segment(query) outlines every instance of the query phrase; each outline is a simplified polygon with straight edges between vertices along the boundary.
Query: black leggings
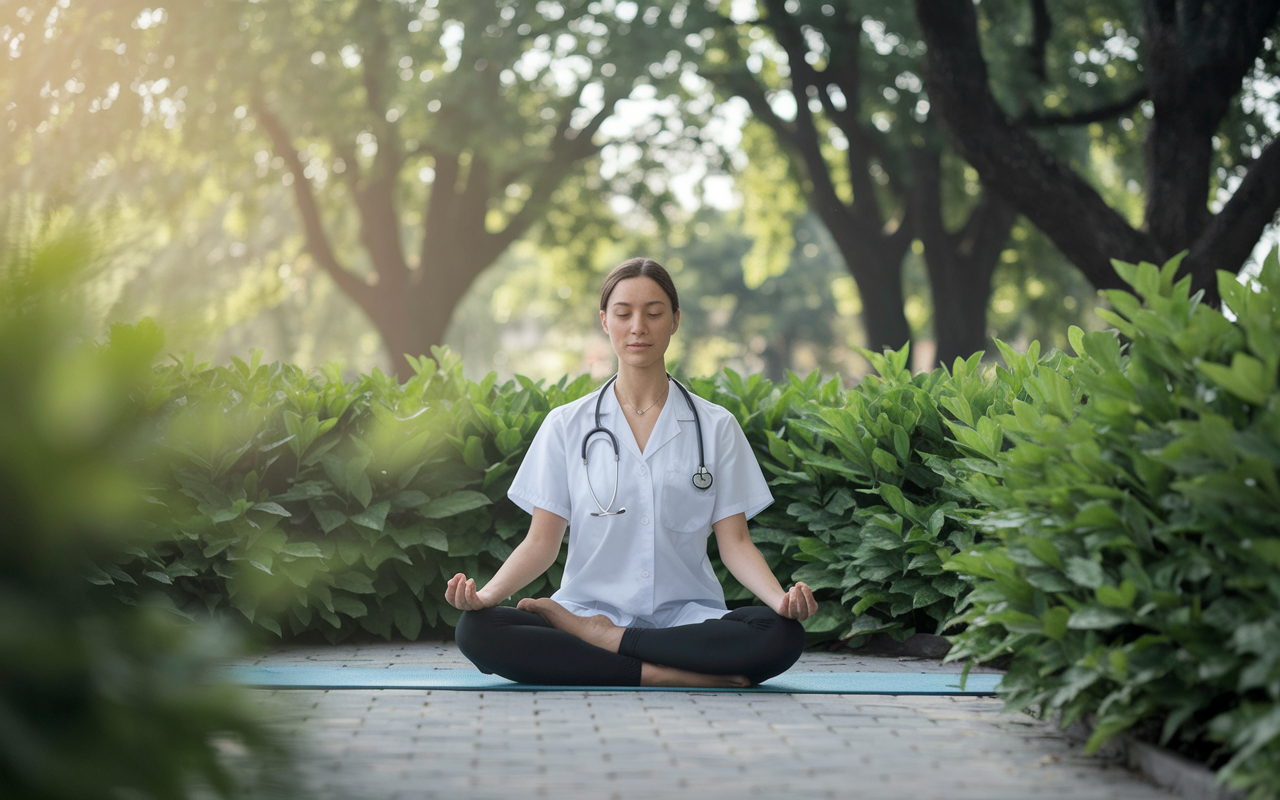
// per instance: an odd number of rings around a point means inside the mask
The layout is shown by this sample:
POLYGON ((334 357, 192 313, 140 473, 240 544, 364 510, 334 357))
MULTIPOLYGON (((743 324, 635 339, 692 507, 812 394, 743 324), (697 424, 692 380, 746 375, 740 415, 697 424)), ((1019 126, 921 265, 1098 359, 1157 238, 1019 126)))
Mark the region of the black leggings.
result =
POLYGON ((724 617, 695 624, 664 628, 626 628, 616 655, 556 628, 536 614, 505 606, 463 612, 454 632, 460 651, 483 672, 494 673, 517 682, 545 685, 639 686, 642 661, 705 674, 746 676, 753 685, 784 672, 800 657, 806 639, 800 622, 783 618, 767 607, 755 606, 728 611, 724 617))

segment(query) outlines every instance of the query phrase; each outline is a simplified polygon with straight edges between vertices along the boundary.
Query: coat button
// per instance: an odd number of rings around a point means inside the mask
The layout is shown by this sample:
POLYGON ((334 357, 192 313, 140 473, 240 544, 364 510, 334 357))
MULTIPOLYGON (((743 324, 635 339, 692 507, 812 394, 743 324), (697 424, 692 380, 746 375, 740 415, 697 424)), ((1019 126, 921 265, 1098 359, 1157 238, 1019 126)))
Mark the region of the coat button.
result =
POLYGON ((648 525, 650 521, 648 517, 642 517, 641 520, 642 525, 648 525))
POLYGON ((641 571, 641 575, 643 578, 647 578, 651 575, 650 574, 648 570, 641 571))
POLYGON ((639 474, 644 477, 647 473, 647 472, 646 468, 642 466, 639 470, 639 474))

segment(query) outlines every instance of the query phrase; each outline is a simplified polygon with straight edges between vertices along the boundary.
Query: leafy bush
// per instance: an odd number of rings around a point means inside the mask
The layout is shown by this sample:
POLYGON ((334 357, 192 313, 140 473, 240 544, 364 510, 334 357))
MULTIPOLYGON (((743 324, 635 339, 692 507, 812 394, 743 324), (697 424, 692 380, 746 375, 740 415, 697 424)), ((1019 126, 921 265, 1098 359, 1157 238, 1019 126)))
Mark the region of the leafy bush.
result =
MULTIPOLYGON (((165 591, 175 609, 188 616, 231 609, 277 636, 318 630, 335 643, 361 628, 385 637, 417 638, 424 626, 456 623, 458 612, 443 601, 444 582, 459 570, 487 582, 527 528, 527 517, 504 496, 522 455, 549 408, 585 394, 590 384, 586 378, 545 389, 524 379, 499 387, 492 376, 479 383, 464 380, 457 357, 436 350, 437 359, 418 359, 415 377, 402 385, 379 371, 345 382, 333 364, 312 375, 294 366, 235 360, 228 368, 183 361, 160 370, 138 400, 153 416, 168 468, 149 490, 148 500, 165 510, 163 527, 178 531, 167 543, 105 565, 96 580, 123 586, 127 598, 138 584, 165 591)), ((516 599, 558 582, 564 553, 547 576, 533 581, 516 599)))
MULTIPOLYGON (((973 543, 965 500, 956 485, 965 472, 955 461, 966 452, 985 454, 999 451, 1002 437, 991 416, 1007 411, 1020 392, 1026 369, 988 371, 980 368, 981 353, 931 373, 912 376, 906 368, 908 348, 879 354, 863 351, 880 375, 866 377, 856 388, 844 393, 833 380, 820 387, 816 374, 802 381, 794 376, 780 394, 755 375, 744 383, 731 372, 718 388, 703 395, 736 411, 770 479, 777 504, 761 516, 752 534, 781 578, 809 583, 822 603, 819 614, 805 622, 811 640, 839 638, 855 646, 871 633, 884 632, 900 640, 918 631, 937 632, 955 613, 967 581, 941 567, 947 558, 973 543), (954 427, 959 443, 947 433, 954 427)), ((728 593, 731 600, 750 596, 742 589, 728 593)), ((1007 359, 1024 362, 1002 345, 1007 359)), ((695 383, 695 387, 711 389, 711 382, 695 383)), ((725 584, 737 587, 724 573, 725 584)))
POLYGON ((1115 312, 1103 312, 1120 333, 1070 331, 1077 357, 1035 365, 1024 385, 1031 397, 997 419, 1012 447, 976 456, 967 489, 986 510, 975 522, 989 539, 946 562, 946 568, 976 579, 951 657, 984 660, 1007 654, 1013 660, 1000 690, 1010 705, 1061 713, 1064 724, 1089 713, 1096 727, 1089 748, 1136 726, 1163 741, 1226 764, 1222 773, 1257 799, 1280 797, 1280 408, 1275 386, 1280 359, 1280 264, 1273 252, 1252 289, 1221 272, 1218 287, 1234 321, 1189 295, 1189 279, 1173 282, 1177 259, 1164 266, 1117 264, 1117 270, 1139 296, 1116 290, 1105 293, 1115 312))
MULTIPOLYGON (((224 631, 186 625, 142 599, 132 606, 117 603, 84 580, 88 562, 127 548, 139 550, 152 544, 136 523, 147 516, 139 488, 147 467, 137 461, 144 437, 129 388, 146 378, 159 343, 155 326, 116 329, 109 347, 90 345, 74 335, 74 310, 65 302, 72 276, 89 258, 89 239, 57 217, 53 228, 0 241, 0 419, 0 572, 0 795, 9 798, 180 798, 199 784, 230 797, 237 782, 219 758, 212 737, 231 732, 262 755, 274 751, 238 690, 199 682, 212 661, 238 649, 237 640, 224 631)), ((38 224, 19 213, 6 234, 38 224)))

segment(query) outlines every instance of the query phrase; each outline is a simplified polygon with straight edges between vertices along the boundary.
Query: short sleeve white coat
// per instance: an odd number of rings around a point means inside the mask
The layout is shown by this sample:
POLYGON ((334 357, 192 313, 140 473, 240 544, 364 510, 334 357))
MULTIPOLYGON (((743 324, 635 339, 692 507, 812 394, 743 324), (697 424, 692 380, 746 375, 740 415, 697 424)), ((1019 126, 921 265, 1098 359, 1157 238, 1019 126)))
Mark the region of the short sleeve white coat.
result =
POLYGON ((750 519, 774 501, 766 481, 737 420, 725 409, 690 393, 701 420, 707 469, 714 477, 712 488, 699 491, 691 481, 698 464, 698 445, 694 416, 678 387, 673 385, 642 454, 610 385, 600 405, 601 424, 617 436, 620 453, 617 462, 608 436, 600 433, 590 438, 587 467, 583 465, 582 442, 595 425, 594 414, 600 390, 549 412, 528 451, 509 490, 508 497, 529 514, 537 506, 569 520, 569 551, 561 586, 552 598, 578 616, 602 614, 623 627, 669 627, 718 618, 727 613, 722 589, 714 573, 706 548, 712 523, 741 512, 750 519), (609 505, 617 469, 617 495, 611 510, 627 509, 618 516, 590 516, 599 509, 591 494, 592 486, 601 504, 609 505))

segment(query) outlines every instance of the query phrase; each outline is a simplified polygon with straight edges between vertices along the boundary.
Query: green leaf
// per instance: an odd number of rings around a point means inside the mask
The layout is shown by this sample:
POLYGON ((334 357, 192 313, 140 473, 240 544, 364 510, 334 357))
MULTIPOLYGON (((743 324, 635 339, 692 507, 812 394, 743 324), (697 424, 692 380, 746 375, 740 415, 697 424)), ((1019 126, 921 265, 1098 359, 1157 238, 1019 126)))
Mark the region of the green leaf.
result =
POLYGON ((1108 607, 1119 609, 1127 609, 1131 608, 1136 597, 1137 589, 1132 582, 1125 579, 1118 588, 1107 585, 1096 587, 1095 594, 1099 602, 1108 607))
POLYGON ((873 593, 864 596, 850 608, 850 612, 855 616, 861 615, 868 609, 885 598, 886 595, 879 593, 873 593))
POLYGON ((508 428, 498 433, 495 439, 495 444, 501 454, 505 457, 519 450, 524 440, 523 436, 518 428, 508 428))
POLYGON ((105 571, 96 565, 92 564, 88 564, 85 568, 86 572, 86 578, 89 583, 97 585, 110 585, 114 584, 113 578, 105 571))
MULTIPOLYGON (((849 628, 839 637, 843 640, 851 639, 856 636, 865 635, 894 627, 896 623, 882 621, 878 618, 869 614, 865 614, 858 617, 849 628)), ((807 624, 805 630, 809 630, 807 624)))
POLYGON ((872 461, 884 471, 893 475, 900 474, 902 470, 898 460, 890 453, 877 447, 872 453, 872 461))
POLYGON ((491 504, 491 500, 485 495, 479 492, 468 490, 460 490, 439 498, 435 499, 420 509, 419 513, 426 519, 442 519, 450 517, 491 504))
POLYGON ((797 544, 801 552, 812 558, 810 560, 816 561, 822 564, 826 564, 833 560, 834 554, 830 547, 820 539, 816 537, 803 537, 796 540, 797 544))
POLYGON ((970 405, 967 399, 962 395, 941 398, 939 402, 945 408, 951 412, 960 422, 971 428, 974 426, 974 416, 970 405))
POLYGON ((1045 635, 1054 640, 1060 642, 1064 640, 1068 627, 1071 612, 1066 606, 1053 606, 1045 611, 1041 616, 1041 621, 1045 635))
POLYGON ((766 438, 770 454, 780 463, 789 470, 795 469, 795 457, 786 443, 771 431, 767 431, 766 438))
POLYGON ((1237 351, 1233 354, 1231 367, 1202 361, 1196 365, 1198 371, 1240 399, 1254 406, 1265 406, 1269 397, 1275 393, 1276 385, 1276 369, 1269 370, 1262 361, 1246 353, 1237 351))
POLYGON ((393 614, 393 622, 402 636, 412 641, 417 639, 422 627, 422 617, 416 605, 410 601, 396 603, 393 614))
POLYGON ((387 499, 367 508, 362 512, 351 517, 352 522, 367 528, 381 532, 385 526, 387 517, 391 504, 387 499))
POLYGON ((440 551, 447 551, 447 538, 444 532, 436 528, 425 525, 417 525, 407 528, 397 528, 389 525, 386 530, 399 547, 406 548, 415 545, 427 546, 440 551))
POLYGON ((1101 565, 1093 561, 1077 557, 1072 557, 1067 562, 1064 572, 1074 583, 1094 590, 1103 585, 1105 578, 1101 565))
POLYGON ((472 435, 468 437, 464 446, 463 453, 464 463, 474 469, 481 471, 485 470, 489 465, 484 456, 483 447, 483 443, 480 437, 472 435))
POLYGON ((364 573, 353 571, 347 571, 336 574, 334 578, 334 587, 343 590, 359 594, 369 594, 375 591, 370 577, 364 573))
POLYGON ((811 634, 819 634, 828 633, 837 630, 847 624, 850 618, 849 613, 837 603, 825 602, 820 604, 817 613, 803 621, 803 625, 806 631, 811 634))
POLYGON ((906 431, 902 428, 895 428, 893 435, 894 449, 896 455, 898 459, 902 464, 906 464, 910 463, 911 457, 911 452, 910 439, 906 431))
POLYGON ((1074 630, 1100 630, 1112 628, 1130 621, 1130 615, 1117 610, 1096 605, 1088 605, 1072 613, 1067 624, 1068 628, 1074 630))
POLYGON ((318 545, 310 542, 299 542, 297 543, 289 543, 280 548, 280 553, 305 558, 313 557, 319 558, 324 556, 318 545))
POLYGON ((255 504, 252 509, 283 517, 290 517, 293 515, 279 504, 274 502, 261 502, 255 504))
POLYGON ((362 471, 357 477, 354 484, 351 489, 352 496, 364 507, 368 506, 372 498, 372 488, 369 476, 362 471))
POLYGON ((365 603, 358 599, 349 595, 340 595, 333 595, 333 606, 336 612, 346 615, 354 619, 358 619, 367 615, 368 609, 365 603))
POLYGON ((902 492, 897 486, 890 484, 882 484, 877 487, 878 493, 889 505, 893 510, 904 517, 909 517, 908 510, 908 504, 902 492))
POLYGON ((347 516, 343 513, 323 506, 313 505, 311 509, 323 531, 327 534, 347 521, 347 516))
POLYGON ((1046 538, 1034 536, 1029 536, 1023 542, 1036 558, 1055 568, 1062 569, 1063 563, 1051 540, 1046 538))

